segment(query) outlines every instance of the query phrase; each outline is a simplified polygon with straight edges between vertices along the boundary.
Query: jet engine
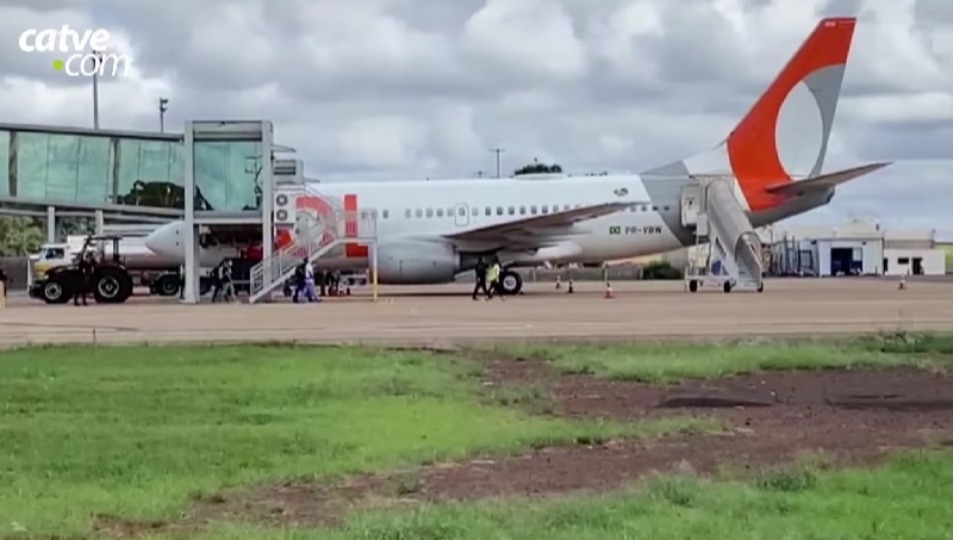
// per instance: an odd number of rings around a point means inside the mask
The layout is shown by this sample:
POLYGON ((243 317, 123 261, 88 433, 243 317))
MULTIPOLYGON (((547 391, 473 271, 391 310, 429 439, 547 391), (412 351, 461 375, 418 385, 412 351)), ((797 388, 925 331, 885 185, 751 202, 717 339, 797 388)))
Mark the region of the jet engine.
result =
MULTIPOLYGON (((377 253, 379 273, 379 282, 385 284, 428 284, 452 282, 461 269, 460 256, 451 245, 437 242, 410 240, 390 242, 380 245, 377 253)), ((373 268, 372 253, 369 266, 373 268)))

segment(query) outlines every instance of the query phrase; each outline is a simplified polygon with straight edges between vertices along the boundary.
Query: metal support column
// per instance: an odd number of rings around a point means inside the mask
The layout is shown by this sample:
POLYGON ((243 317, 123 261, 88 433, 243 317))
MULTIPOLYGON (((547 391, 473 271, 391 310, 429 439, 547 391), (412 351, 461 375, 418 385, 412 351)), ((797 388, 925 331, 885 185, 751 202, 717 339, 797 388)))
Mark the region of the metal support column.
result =
POLYGON ((57 241, 56 226, 56 208, 53 206, 47 206, 46 233, 46 243, 54 243, 57 241))
MULTIPOLYGON (((262 134, 261 145, 261 171, 260 176, 261 186, 262 236, 261 246, 262 254, 262 261, 269 261, 273 255, 274 239, 273 210, 274 194, 276 189, 273 148, 273 127, 271 122, 264 120, 261 124, 262 134)), ((272 265, 264 264, 264 283, 271 283, 274 277, 271 273, 272 265)), ((262 301, 267 302, 271 300, 268 294, 262 301)))
POLYGON ((194 147, 194 123, 187 121, 184 132, 183 156, 184 170, 183 180, 184 186, 184 222, 181 241, 184 248, 184 281, 182 302, 188 304, 195 304, 199 302, 199 249, 197 229, 194 213, 195 209, 194 147))
POLYGON ((104 216, 102 210, 95 210, 95 234, 99 236, 99 235, 103 235, 104 227, 104 216))

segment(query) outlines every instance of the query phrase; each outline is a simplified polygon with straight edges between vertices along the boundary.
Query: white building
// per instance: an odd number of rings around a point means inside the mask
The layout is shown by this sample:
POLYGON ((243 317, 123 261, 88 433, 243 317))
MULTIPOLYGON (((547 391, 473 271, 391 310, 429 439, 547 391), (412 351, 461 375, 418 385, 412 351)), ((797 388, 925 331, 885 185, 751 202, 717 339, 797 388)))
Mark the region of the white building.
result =
POLYGON ((888 231, 884 239, 884 273, 891 275, 943 275, 947 274, 946 263, 946 252, 937 248, 933 230, 928 231, 888 231))
POLYGON ((795 227, 787 231, 768 231, 760 237, 771 244, 771 272, 775 274, 824 276, 847 275, 944 275, 946 271, 946 254, 935 247, 935 231, 902 231, 886 230, 875 220, 856 219, 835 227, 795 227))

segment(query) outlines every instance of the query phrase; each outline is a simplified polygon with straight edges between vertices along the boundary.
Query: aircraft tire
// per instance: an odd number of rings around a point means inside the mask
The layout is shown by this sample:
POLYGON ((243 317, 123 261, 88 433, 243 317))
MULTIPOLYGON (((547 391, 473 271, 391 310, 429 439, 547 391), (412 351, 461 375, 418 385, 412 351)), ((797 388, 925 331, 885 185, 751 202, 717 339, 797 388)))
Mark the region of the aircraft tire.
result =
POLYGON ((504 272, 500 280, 500 284, 504 293, 511 296, 520 294, 523 286, 523 281, 521 277, 516 271, 509 271, 504 272))

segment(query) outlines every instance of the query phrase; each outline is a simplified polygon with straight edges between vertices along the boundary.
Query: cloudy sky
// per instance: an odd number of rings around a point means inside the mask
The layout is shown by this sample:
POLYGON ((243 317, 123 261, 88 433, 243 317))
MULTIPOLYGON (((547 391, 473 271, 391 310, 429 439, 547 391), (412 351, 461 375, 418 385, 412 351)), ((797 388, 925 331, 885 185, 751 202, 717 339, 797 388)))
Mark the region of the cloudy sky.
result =
POLYGON ((823 15, 860 16, 830 147, 827 170, 875 160, 894 160, 894 166, 842 187, 831 205, 799 218, 803 222, 839 223, 851 216, 880 217, 890 228, 937 228, 939 236, 952 239, 952 0, 4 0, 0 5, 0 121, 92 126, 90 80, 68 78, 49 68, 53 57, 19 52, 16 39, 27 28, 108 29, 111 33, 110 50, 130 53, 136 62, 128 75, 101 84, 101 128, 158 130, 157 98, 170 98, 167 125, 179 131, 187 118, 268 118, 274 121, 278 142, 296 147, 311 176, 323 180, 441 177, 493 174, 496 162, 490 148, 502 147, 504 172, 533 160, 561 163, 568 172, 639 171, 706 149, 721 141, 823 15))

